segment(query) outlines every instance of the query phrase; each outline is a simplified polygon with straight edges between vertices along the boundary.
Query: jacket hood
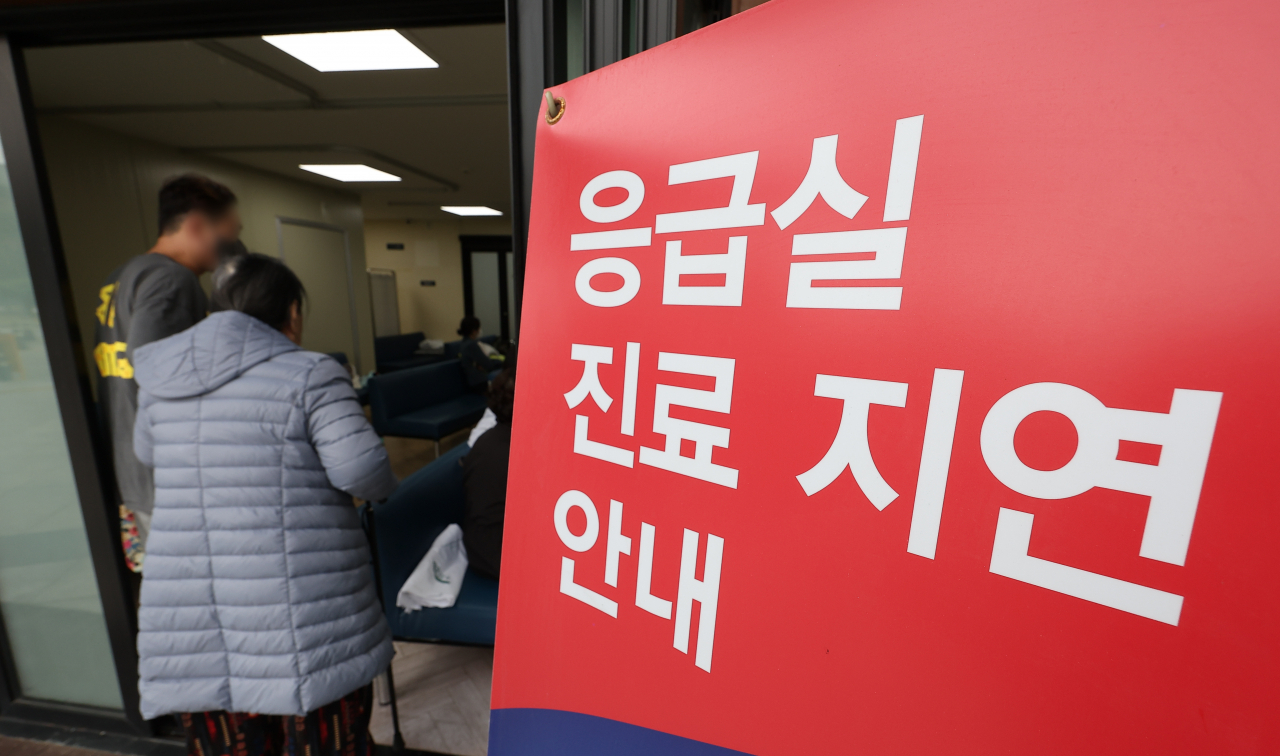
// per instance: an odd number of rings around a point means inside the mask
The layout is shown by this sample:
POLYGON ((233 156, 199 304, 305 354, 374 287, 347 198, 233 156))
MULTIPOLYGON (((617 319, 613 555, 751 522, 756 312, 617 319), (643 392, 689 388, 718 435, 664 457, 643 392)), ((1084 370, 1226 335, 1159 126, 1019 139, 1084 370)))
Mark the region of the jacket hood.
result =
POLYGON ((281 333, 252 316, 236 311, 216 312, 187 330, 167 338, 139 347, 133 354, 134 377, 139 387, 155 396, 168 399, 178 399, 199 396, 214 390, 234 379, 256 365, 283 353, 298 350, 297 346, 281 333))

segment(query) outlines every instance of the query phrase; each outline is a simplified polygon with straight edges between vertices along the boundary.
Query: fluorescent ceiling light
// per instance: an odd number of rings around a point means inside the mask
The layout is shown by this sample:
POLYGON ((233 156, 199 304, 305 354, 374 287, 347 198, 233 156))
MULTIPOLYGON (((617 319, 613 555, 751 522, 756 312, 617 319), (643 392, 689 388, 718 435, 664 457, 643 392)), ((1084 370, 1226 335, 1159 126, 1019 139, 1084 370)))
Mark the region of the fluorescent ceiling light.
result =
POLYGON ((501 216, 502 212, 486 206, 442 206, 441 210, 455 215, 464 216, 501 216))
POLYGON ((321 72, 422 69, 438 68, 438 64, 419 48, 394 29, 383 30, 316 33, 262 36, 265 41, 321 72))
POLYGON ((401 182, 401 177, 361 164, 302 164, 298 168, 344 182, 401 182))

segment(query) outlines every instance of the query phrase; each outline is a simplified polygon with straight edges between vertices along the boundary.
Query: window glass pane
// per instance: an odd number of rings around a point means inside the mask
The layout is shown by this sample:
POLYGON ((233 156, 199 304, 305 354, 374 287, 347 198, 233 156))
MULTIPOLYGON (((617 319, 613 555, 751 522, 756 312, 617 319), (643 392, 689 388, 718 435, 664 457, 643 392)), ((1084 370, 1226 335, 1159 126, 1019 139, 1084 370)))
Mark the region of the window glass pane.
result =
POLYGON ((583 0, 566 0, 566 41, 567 75, 570 80, 585 74, 585 68, 583 14, 583 0))
POLYGON ((0 286, 0 416, 4 431, 0 436, 0 614, 18 672, 20 690, 25 697, 121 709, 122 704, 62 424, 54 391, 6 166, 0 153, 0 286))
POLYGON ((517 336, 515 316, 516 310, 514 260, 513 253, 509 252, 504 254, 506 265, 507 294, 508 310, 508 331, 510 339, 515 340, 517 336))
POLYGON ((482 335, 500 334, 502 326, 500 301, 499 254, 492 252, 472 252, 471 256, 472 276, 472 290, 474 314, 481 322, 482 335))

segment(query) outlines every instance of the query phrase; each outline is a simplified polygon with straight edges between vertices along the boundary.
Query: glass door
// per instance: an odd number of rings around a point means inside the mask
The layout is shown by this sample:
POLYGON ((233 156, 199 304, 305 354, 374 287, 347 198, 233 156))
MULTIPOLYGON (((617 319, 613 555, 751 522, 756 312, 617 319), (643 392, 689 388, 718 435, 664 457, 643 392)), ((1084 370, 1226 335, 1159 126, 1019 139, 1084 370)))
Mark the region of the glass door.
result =
POLYGON ((64 430, 9 177, 8 165, 0 154, 0 419, 0 587, 0 624, 8 642, 6 672, 13 696, 120 710, 123 705, 64 430))

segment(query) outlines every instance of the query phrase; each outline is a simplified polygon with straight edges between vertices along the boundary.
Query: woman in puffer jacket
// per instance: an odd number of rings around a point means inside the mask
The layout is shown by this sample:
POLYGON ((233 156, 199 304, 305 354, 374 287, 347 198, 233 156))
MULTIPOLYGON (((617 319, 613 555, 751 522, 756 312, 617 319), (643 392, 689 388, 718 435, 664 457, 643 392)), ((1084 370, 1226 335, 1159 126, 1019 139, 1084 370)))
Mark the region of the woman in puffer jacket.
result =
POLYGON ((371 681, 387 667, 392 655, 391 637, 376 594, 367 544, 351 496, 373 501, 387 497, 397 487, 383 446, 361 411, 346 371, 332 358, 300 349, 303 284, 281 261, 261 255, 240 256, 212 298, 213 314, 191 329, 136 350, 134 367, 140 395, 134 446, 139 459, 155 470, 156 504, 141 590, 138 638, 141 710, 145 718, 180 714, 191 754, 370 754, 371 681))

